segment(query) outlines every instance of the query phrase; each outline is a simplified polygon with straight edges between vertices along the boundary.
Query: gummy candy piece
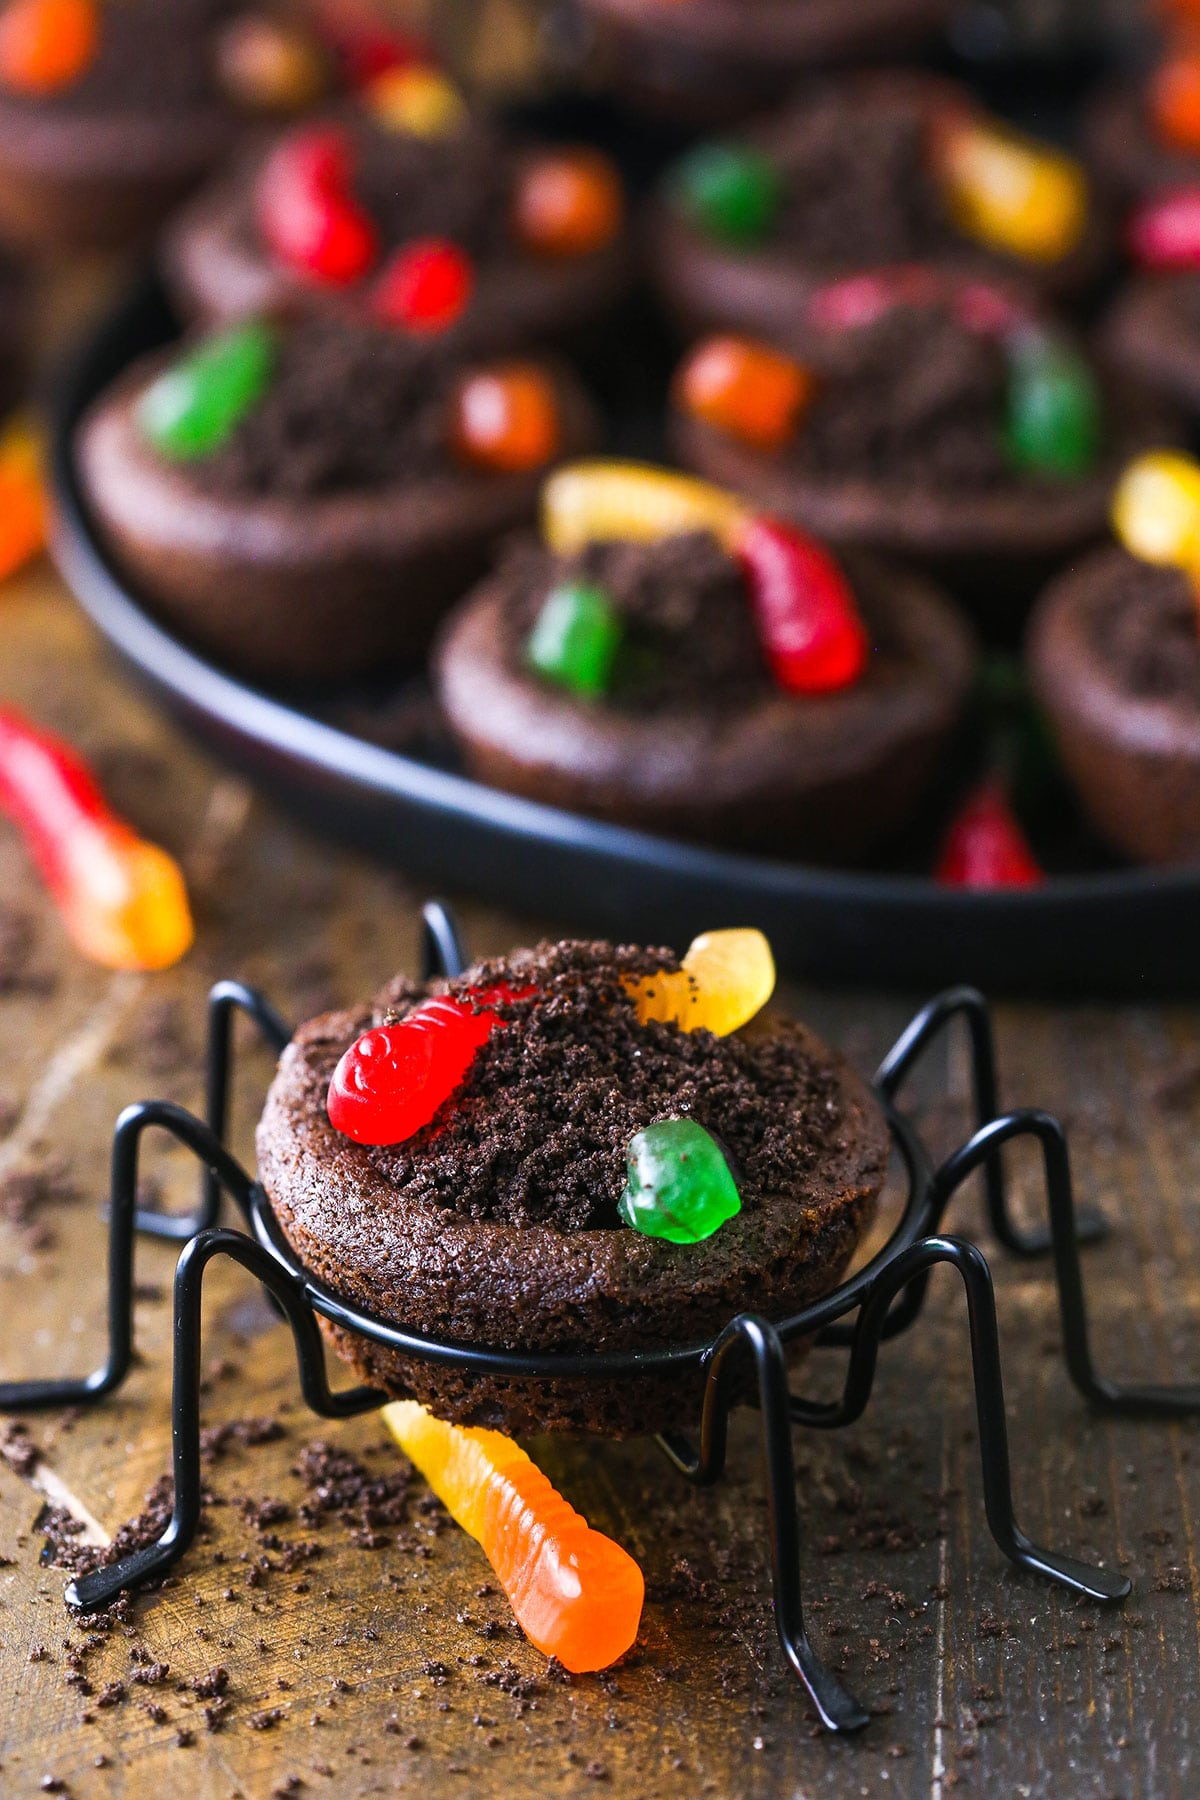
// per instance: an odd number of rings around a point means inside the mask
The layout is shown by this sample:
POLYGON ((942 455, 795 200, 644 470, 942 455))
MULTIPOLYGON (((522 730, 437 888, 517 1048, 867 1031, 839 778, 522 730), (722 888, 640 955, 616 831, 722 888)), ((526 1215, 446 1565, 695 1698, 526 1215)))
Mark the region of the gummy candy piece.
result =
POLYGON ((416 334, 436 334, 448 328, 465 311, 474 285, 473 266, 464 252, 447 240, 431 238, 411 241, 396 252, 383 271, 372 303, 377 316, 386 323, 399 325, 416 334))
POLYGON ((675 384, 677 402, 684 411, 757 450, 770 454, 782 448, 793 436, 812 391, 812 377, 805 368, 788 355, 752 340, 730 336, 710 337, 693 351, 681 368, 675 384))
MULTIPOLYGON (((330 1084, 326 1111, 333 1127, 359 1144, 383 1145, 404 1142, 431 1122, 439 1109, 461 1085, 479 1049, 499 1023, 498 1016, 484 1004, 476 1011, 470 1001, 439 997, 423 1002, 396 1025, 376 1027, 359 1037, 341 1057, 330 1084)), ((505 990, 495 989, 476 995, 480 1002, 512 996, 505 990)))
POLYGON ((47 511, 39 445, 29 426, 19 423, 8 428, 0 439, 0 581, 11 576, 43 550, 46 542, 47 511))
POLYGON ((363 278, 379 258, 379 236, 374 223, 352 195, 353 147, 347 135, 336 125, 321 125, 293 131, 278 144, 267 159, 258 182, 257 215, 262 235, 273 254, 300 274, 323 284, 348 287, 363 278))
POLYGON ((1180 452, 1149 452, 1129 463, 1119 480, 1112 503, 1112 520, 1117 536, 1132 555, 1153 563, 1175 565, 1193 569, 1200 567, 1200 463, 1180 452))
POLYGON ((1131 257, 1144 268, 1165 271, 1185 271, 1200 268, 1200 186, 1184 186, 1163 191, 1147 200, 1132 213, 1127 226, 1127 244, 1131 257))
POLYGON ((746 516, 745 505, 720 488, 696 478, 640 464, 598 460, 573 463, 555 472, 543 488, 542 513, 543 534, 548 547, 561 556, 574 554, 591 542, 615 538, 647 542, 691 531, 710 531, 728 545, 746 516))
POLYGON ((970 889, 1033 888, 1045 879, 1000 782, 991 777, 980 784, 956 816, 946 834, 936 869, 936 879, 940 885, 970 889))
POLYGON ((622 637, 622 625, 608 596, 602 587, 584 582, 565 582, 552 589, 542 606, 526 644, 526 658, 531 667, 547 679, 582 696, 598 696, 607 691, 622 637))
POLYGON ((722 1151, 710 1134, 693 1119, 677 1118, 655 1122, 634 1136, 627 1149, 627 1185, 617 1205, 623 1223, 642 1234, 677 1244, 694 1244, 704 1241, 741 1210, 740 1195, 722 1151))
POLYGON ((518 240, 527 250, 548 258, 580 257, 596 252, 614 240, 622 221, 624 205, 620 181, 608 157, 589 149, 567 149, 540 155, 524 167, 518 178, 513 203, 513 225, 518 240))
POLYGON ((952 216, 959 229, 991 249, 1033 261, 1050 262, 1065 256, 1080 243, 1088 217, 1088 186, 1082 167, 1075 159, 1008 130, 978 122, 954 120, 936 134, 935 155, 952 216))
POLYGON ((34 95, 54 92, 75 84, 95 59, 99 43, 100 23, 95 0, 10 0, 0 16, 0 83, 12 91, 34 95))
POLYGON ((366 100, 371 114, 387 128, 423 139, 436 139, 454 136, 463 130, 469 116, 466 102, 456 86, 441 72, 428 66, 392 67, 379 75, 367 87, 366 100))
POLYGON ((869 657, 869 641, 852 592, 835 560, 819 544, 795 529, 769 517, 748 518, 735 543, 734 550, 746 574, 761 643, 775 682, 787 692, 808 695, 833 692, 860 679, 869 657))
POLYGON ((768 157, 748 147, 714 143, 699 146, 683 159, 674 173, 672 188, 688 216, 711 237, 734 246, 750 246, 763 241, 777 217, 783 190, 781 174, 768 157))
POLYGON ((126 824, 109 811, 94 778, 78 756, 65 743, 39 732, 13 710, 0 709, 0 808, 13 819, 61 912, 67 932, 84 955, 108 968, 157 970, 174 964, 190 949, 194 933, 184 882, 177 865, 163 850, 138 838, 126 824))
POLYGON ((308 33, 273 18, 248 13, 231 19, 220 32, 216 48, 217 69, 222 86, 234 103, 253 112, 297 112, 316 101, 327 87, 327 68, 320 48, 308 33))
POLYGON ((705 1029, 725 1037, 749 1022, 768 1002, 775 988, 776 972, 770 944, 760 931, 749 928, 733 928, 701 934, 691 944, 678 971, 665 971, 628 983, 640 1021, 674 1023, 684 1030, 705 1029))
POLYGON ((522 472, 550 462, 560 448, 561 434, 558 401, 552 381, 534 365, 511 363, 476 371, 463 379, 454 396, 450 432, 452 449, 461 460, 476 467, 501 472, 522 472))
POLYGON ((644 1598, 644 1581, 640 1568, 622 1547, 592 1528, 573 1510, 519 1446, 498 1431, 445 1424, 414 1401, 398 1401, 381 1409, 390 1432, 458 1523, 480 1545, 510 1601, 516 1619, 534 1646, 575 1674, 606 1668, 632 1646, 637 1636, 644 1598))
POLYGON ((1074 348, 1039 331, 1019 332, 1006 346, 1009 361, 1005 444, 1009 459, 1016 469, 1059 477, 1079 477, 1095 467, 1100 449, 1100 401, 1097 386, 1087 362, 1074 348))
POLYGON ((1163 59, 1150 78, 1147 99, 1149 115, 1158 138, 1167 147, 1187 153, 1200 152, 1200 53, 1191 49, 1181 49, 1163 59))
POLYGON ((204 458, 222 447, 269 386, 277 349, 274 331, 262 321, 249 321, 209 337, 154 380, 141 395, 136 408, 137 421, 145 437, 166 458, 181 461, 204 458))

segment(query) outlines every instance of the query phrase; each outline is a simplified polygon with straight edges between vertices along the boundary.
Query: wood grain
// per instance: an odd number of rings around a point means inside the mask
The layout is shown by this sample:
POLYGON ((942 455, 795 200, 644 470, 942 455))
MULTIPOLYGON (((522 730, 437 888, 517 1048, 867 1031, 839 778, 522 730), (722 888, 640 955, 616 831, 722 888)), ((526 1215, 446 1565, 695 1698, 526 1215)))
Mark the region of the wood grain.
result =
MULTIPOLYGON (((1048 1273, 995 1255, 1019 1518, 1034 1538, 1127 1567, 1136 1593, 1122 1610, 1083 1605, 1007 1567, 988 1536, 982 1513, 962 1297, 942 1274, 920 1331, 886 1351, 868 1415, 848 1433, 796 1438, 812 1634, 879 1715, 858 1742, 836 1743, 819 1734, 773 1640, 755 1416, 737 1421, 728 1480, 707 1494, 686 1491, 648 1444, 537 1446, 571 1501, 640 1557, 650 1585, 642 1642, 614 1675, 559 1683, 514 1632, 477 1549, 414 1493, 409 1519, 369 1550, 337 1516, 309 1526, 295 1510, 311 1496, 294 1471, 304 1446, 325 1437, 380 1472, 401 1466, 373 1417, 345 1426, 319 1424, 299 1404, 287 1339, 242 1275, 216 1268, 206 1306, 207 1421, 275 1418, 286 1435, 255 1448, 232 1444, 211 1466, 206 1534, 171 1583, 83 1658, 91 1695, 68 1683, 65 1644, 85 1641, 62 1607, 63 1573, 40 1563, 43 1492, 0 1464, 0 1791, 32 1796, 49 1775, 78 1796, 265 1800, 274 1793, 621 1796, 1046 1796, 1112 1800, 1196 1794, 1199 1671, 1196 1429, 1093 1419, 1064 1378, 1048 1273), (235 1503, 271 1496, 291 1508, 274 1537, 320 1547, 290 1570, 235 1503), (189 1682, 219 1664, 229 1670, 227 1717, 211 1730, 189 1682), (171 1668, 153 1687, 135 1683, 131 1648, 171 1668), (97 1696, 116 1680, 126 1698, 102 1707, 97 1696)), ((362 993, 416 958, 418 894, 397 876, 330 849, 270 809, 163 724, 111 665, 48 573, 37 572, 0 600, 0 694, 68 733, 96 759, 116 800, 185 860, 198 906, 199 947, 183 968, 155 978, 107 977, 73 957, 8 832, 0 832, 0 915, 28 919, 31 947, 0 991, 0 1181, 67 1159, 30 1220, 0 1223, 0 1366, 6 1376, 90 1366, 102 1349, 104 1171, 111 1122, 126 1100, 159 1092, 197 1106, 203 992, 219 973, 260 982, 293 1017, 362 993)), ((1199 1029, 1194 1010, 1020 1007, 998 1012, 1005 1097, 1045 1105, 1068 1119, 1080 1190, 1103 1204, 1118 1230, 1086 1263, 1098 1358, 1105 1369, 1163 1379, 1200 1372, 1199 1029)), ((112 1533, 167 1466, 171 1252, 139 1246, 138 1367, 119 1397, 87 1413, 31 1420, 45 1473, 112 1533)), ((909 1013, 909 1000, 802 992, 789 997, 868 1071, 909 1013)), ((952 1047, 923 1091, 929 1134, 945 1149, 967 1130, 965 1067, 952 1047)), ((462 911, 472 945, 496 951, 556 924, 509 918, 470 903, 462 911)), ((171 1204, 186 1205, 194 1177, 186 1157, 154 1144, 148 1164, 171 1204)), ((237 1139, 245 1157, 268 1062, 250 1048, 243 1063, 237 1139)), ((825 1352, 805 1368, 805 1383, 832 1392, 837 1359, 825 1352)), ((1021 1196, 1037 1209, 1036 1169, 1014 1159, 1021 1196)), ((965 1197, 955 1222, 973 1230, 978 1201, 965 1197)))

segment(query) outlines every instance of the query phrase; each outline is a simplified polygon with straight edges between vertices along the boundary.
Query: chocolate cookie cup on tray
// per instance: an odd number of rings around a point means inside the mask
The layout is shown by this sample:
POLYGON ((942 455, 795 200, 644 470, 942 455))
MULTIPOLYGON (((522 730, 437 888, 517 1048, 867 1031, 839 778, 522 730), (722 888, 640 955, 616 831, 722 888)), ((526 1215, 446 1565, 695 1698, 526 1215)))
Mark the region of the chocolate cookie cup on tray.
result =
POLYGON ((1118 543, 1098 550, 1065 572, 1045 593, 1031 621, 1028 654, 1033 687, 1056 735, 1063 763, 1094 826, 1114 848, 1136 861, 1164 864, 1200 861, 1200 473, 1200 465, 1177 454, 1148 455, 1129 467, 1113 507, 1118 543))
POLYGON ((327 88, 330 75, 311 27, 287 5, 264 0, 16 0, 0 7, 0 237, 24 248, 51 251, 117 247, 148 234, 172 205, 222 159, 245 130, 265 117, 307 106, 327 88))
POLYGON ((1167 274, 1135 276, 1122 286, 1100 325, 1098 340, 1110 365, 1190 412, 1200 412, 1200 236, 1194 270, 1167 274))
MULTIPOLYGON (((626 1351, 704 1341, 746 1307, 782 1319, 836 1285, 871 1218, 887 1165, 887 1127, 865 1085, 801 1024, 759 1013, 774 980, 768 948, 757 932, 732 932, 698 940, 682 969, 670 952, 567 941, 478 965, 459 980, 423 988, 398 978, 362 1009, 325 1015, 302 1027, 283 1056, 257 1132, 260 1179, 285 1235, 310 1269, 372 1313, 420 1332, 476 1345, 544 1352, 626 1351)), ((589 1431, 627 1437, 687 1422, 699 1406, 704 1374, 642 1374, 634 1380, 482 1377, 382 1348, 322 1322, 337 1349, 370 1384, 422 1402, 441 1418, 512 1432, 589 1431)))
POLYGON ((816 67, 890 55, 932 39, 949 21, 949 0, 859 0, 851 7, 834 0, 669 0, 576 0, 576 5, 595 32, 594 58, 601 81, 620 98, 648 110, 695 123, 734 117, 781 95, 802 75, 816 67))
POLYGON ((448 620, 434 654, 434 683, 446 718, 474 777, 512 792, 646 830, 820 860, 852 860, 904 829, 961 714, 973 667, 972 635, 949 604, 917 576, 861 558, 841 569, 816 542, 744 507, 732 495, 689 478, 629 464, 570 465, 549 481, 543 505, 544 543, 521 546, 448 620))
POLYGON ((590 405, 567 367, 545 360, 472 360, 390 328, 313 319, 289 324, 249 321, 137 363, 93 406, 80 425, 79 456, 86 494, 100 526, 154 610, 190 641, 225 664, 267 682, 327 682, 375 670, 424 650, 443 610, 479 574, 497 537, 534 517, 543 467, 592 441, 595 423, 590 405))
POLYGON ((1146 197, 1200 183, 1200 56, 1182 33, 1177 43, 1171 34, 1163 39, 1151 64, 1143 70, 1107 85, 1093 98, 1084 115, 1082 127, 1083 149, 1098 185, 1123 209, 1135 205, 1146 197))
POLYGON ((1103 535, 1113 485, 1126 458, 1144 446, 1183 434, 1171 408, 1131 382, 1105 373, 1064 331, 997 287, 945 277, 919 266, 847 278, 814 293, 807 308, 811 353, 804 364, 753 340, 720 336, 698 344, 676 374, 670 440, 684 464, 838 546, 865 548, 913 560, 951 589, 973 613, 1008 635, 1044 582, 1063 559, 1103 535))
POLYGON ((644 239, 649 268, 664 304, 686 336, 719 328, 748 331, 802 352, 806 347, 805 306, 815 290, 842 274, 907 262, 1009 281, 1043 297, 1075 293, 1090 283, 1108 256, 1108 234, 1080 165, 1060 151, 1017 136, 985 114, 962 88, 912 70, 838 75, 803 91, 784 110, 730 137, 697 146, 668 173, 647 218, 644 239))
POLYGON ((255 313, 311 313, 360 318, 376 313, 417 325, 450 309, 449 335, 457 348, 488 349, 571 337, 604 316, 623 292, 631 269, 619 178, 607 159, 594 150, 516 145, 497 126, 475 115, 444 81, 443 110, 434 114, 395 99, 395 80, 381 93, 368 93, 360 106, 287 131, 273 143, 248 154, 179 212, 164 236, 162 253, 165 275, 184 314, 211 321, 255 313))

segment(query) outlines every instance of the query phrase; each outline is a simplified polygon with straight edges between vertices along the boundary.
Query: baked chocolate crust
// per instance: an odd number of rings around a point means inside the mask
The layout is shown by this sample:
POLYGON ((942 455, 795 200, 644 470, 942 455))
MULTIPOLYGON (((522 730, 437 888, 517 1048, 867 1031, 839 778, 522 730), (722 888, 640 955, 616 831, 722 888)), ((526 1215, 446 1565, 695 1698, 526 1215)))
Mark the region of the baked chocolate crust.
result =
MULTIPOLYGON (((185 316, 210 325, 257 313, 283 317, 315 312, 353 319, 366 317, 368 300, 360 293, 308 282, 271 257, 254 227, 253 189, 266 152, 261 145, 191 199, 167 225, 160 247, 161 265, 175 300, 185 316)), ((517 252, 479 261, 474 296, 461 318, 439 337, 439 347, 451 353, 499 350, 566 338, 606 314, 627 289, 632 257, 625 235, 588 256, 542 260, 517 252)))
MULTIPOLYGON (((756 248, 730 248, 695 226, 665 192, 649 206, 643 237, 648 270, 667 309, 686 338, 727 329, 760 335, 804 357, 815 341, 804 314, 814 294, 831 281, 875 263, 870 257, 814 255, 801 244, 768 242, 756 248)), ((889 261, 919 261, 953 275, 999 280, 1008 290, 1038 300, 1062 300, 1089 287, 1108 260, 1111 246, 1109 226, 1094 198, 1083 240, 1057 262, 1041 264, 992 252, 948 230, 941 245, 922 244, 889 261)), ((864 71, 833 78, 811 89, 813 105, 835 89, 846 96, 849 133, 856 117, 870 118, 890 111, 928 113, 965 104, 962 89, 942 78, 913 71, 864 71)), ((747 128, 739 137, 769 154, 784 152, 807 100, 802 100, 747 128)))
POLYGON ((474 776, 490 784, 540 801, 654 831, 835 861, 854 859, 906 824, 960 715, 975 658, 971 632, 955 611, 919 577, 860 558, 847 563, 851 582, 861 596, 870 590, 869 614, 885 626, 891 651, 885 675, 871 668, 857 686, 832 695, 799 700, 767 685, 759 699, 721 717, 703 704, 642 716, 582 702, 511 666, 503 588, 489 582, 448 621, 434 656, 435 681, 444 711, 474 776))
POLYGON ((945 27, 950 10, 947 0, 858 0, 852 7, 835 0, 693 0, 683 9, 664 0, 581 0, 581 8, 598 31, 597 59, 603 78, 624 96, 645 107, 695 122, 724 120, 780 96, 802 71, 841 62, 883 58, 930 39, 945 27))
POLYGON ((1064 764, 1095 827, 1109 843, 1135 860, 1159 865, 1200 860, 1200 696, 1193 692, 1136 692, 1127 675, 1102 649, 1097 628, 1099 610, 1112 583, 1142 571, 1149 582, 1174 573, 1138 564, 1122 549, 1108 546, 1067 571, 1044 593, 1031 622, 1027 654, 1033 687, 1052 724, 1064 764))
MULTIPOLYGON (((260 1178, 284 1233, 308 1268, 342 1295, 384 1319, 422 1332, 498 1349, 567 1352, 631 1350, 704 1341, 747 1307, 781 1320, 830 1290, 840 1277, 872 1215, 887 1167, 887 1132, 883 1116, 866 1088, 841 1060, 802 1026, 770 1017, 747 1030, 784 1035, 794 1044, 798 1068, 815 1064, 835 1083, 841 1123, 836 1142, 789 1200, 764 1196, 702 1244, 681 1248, 625 1228, 569 1231, 469 1217, 412 1197, 379 1172, 370 1152, 333 1131, 324 1109, 329 1080, 339 1056, 376 1015, 366 1010, 329 1014, 302 1027, 282 1057, 257 1133, 260 1178)), ((637 1435, 687 1423, 699 1408, 704 1376, 676 1372, 609 1380, 481 1377, 391 1352, 338 1328, 326 1328, 336 1348, 360 1376, 394 1395, 416 1397, 442 1417, 517 1433, 594 1431, 613 1436, 637 1435)))
POLYGON ((67 108, 42 108, 0 100, 0 237, 24 250, 113 249, 148 235, 170 208, 228 154, 240 126, 228 109, 216 103, 173 111, 142 113, 118 110, 90 113, 67 108))
POLYGON ((1193 271, 1181 274, 1134 277, 1122 288, 1099 329, 1105 355, 1112 365, 1170 400, 1194 409, 1200 407, 1200 279, 1193 271))
MULTIPOLYGON (((333 681, 422 653, 444 611, 482 573, 496 539, 533 518, 545 470, 509 475, 464 471, 366 490, 298 498, 213 493, 185 465, 166 463, 143 439, 134 417, 137 398, 174 353, 164 352, 133 365, 95 405, 80 425, 79 456, 89 502, 117 555, 158 613, 192 642, 230 667, 266 681, 333 681)), ((564 426, 564 455, 576 454, 595 439, 591 408, 567 371, 555 369, 564 426)))
POLYGON ((1125 84, 1108 89, 1095 99, 1085 115, 1082 132, 1086 154, 1102 186, 1121 206, 1169 187, 1194 184, 1200 174, 1200 157, 1158 142, 1147 115, 1144 90, 1138 86, 1125 84))

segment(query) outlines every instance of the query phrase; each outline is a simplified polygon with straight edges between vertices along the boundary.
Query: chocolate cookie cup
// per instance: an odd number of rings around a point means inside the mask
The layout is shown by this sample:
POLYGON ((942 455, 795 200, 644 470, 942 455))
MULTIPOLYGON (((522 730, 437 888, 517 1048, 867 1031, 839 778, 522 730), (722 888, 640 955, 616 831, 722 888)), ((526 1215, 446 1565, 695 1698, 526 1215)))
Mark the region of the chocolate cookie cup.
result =
POLYGON ((1177 567, 1154 566, 1119 547, 1105 547, 1069 569, 1047 590, 1031 621, 1028 655, 1033 687, 1055 733, 1062 761, 1094 826, 1109 845, 1136 861, 1159 865, 1200 862, 1200 619, 1194 580, 1177 567))
POLYGON ((1163 75, 1169 70, 1165 61, 1144 78, 1111 86, 1095 97, 1083 119, 1083 146, 1099 186, 1122 208, 1149 195, 1200 181, 1200 137, 1190 149, 1170 128, 1170 117, 1162 114, 1163 75))
POLYGON ((1090 357, 1062 329, 987 285, 945 281, 920 267, 852 278, 817 292, 810 309, 811 354, 803 365, 751 340, 716 338, 697 345, 676 376, 669 440, 683 464, 839 547, 866 549, 915 561, 993 630, 1009 637, 1060 562, 1103 535, 1114 482, 1128 457, 1149 444, 1182 438, 1183 424, 1167 403, 1090 357), (797 402, 774 421, 767 437, 738 382, 790 382, 797 402))
POLYGON ((596 32, 595 59, 601 80, 619 96, 645 109, 694 122, 730 118, 783 95, 799 76, 816 67, 886 56, 930 39, 946 25, 950 10, 947 0, 862 0, 852 8, 825 0, 690 0, 577 0, 577 6, 596 32))
POLYGON ((1079 166, 1060 153, 1013 136, 981 113, 963 90, 940 78, 909 70, 834 76, 801 92, 784 110, 724 140, 693 149, 667 176, 645 222, 644 243, 650 274, 671 317, 686 336, 717 329, 747 331, 801 352, 808 348, 804 310, 814 291, 844 273, 915 261, 949 272, 1004 279, 1042 297, 1075 294, 1090 284, 1108 257, 1108 232, 1079 166))
MULTIPOLYGON (((455 1089, 426 1126, 395 1145, 355 1143, 330 1123, 331 1078, 361 1033, 403 1021, 430 995, 447 991, 396 980, 368 1008, 325 1015, 302 1027, 283 1056, 258 1129, 259 1176, 284 1233, 310 1270, 381 1318, 464 1344, 561 1353, 648 1348, 704 1341, 745 1307, 781 1319, 836 1285, 872 1215, 888 1161, 885 1121, 863 1083, 802 1025, 765 1015, 726 1036, 642 1017, 629 986, 680 966, 670 953, 563 942, 482 965, 448 987, 452 996, 482 995, 500 1017, 455 1089), (702 1241, 668 1241, 628 1225, 620 1208, 630 1140, 654 1121, 683 1116, 711 1133, 736 1181, 741 1208, 702 1241)), ((704 1371, 594 1380, 482 1377, 382 1349, 338 1328, 325 1327, 339 1353, 369 1382, 398 1397, 416 1397, 440 1417, 517 1434, 556 1431, 636 1435, 687 1423, 700 1405, 704 1371)))
POLYGON ((518 147, 492 125, 468 115, 433 137, 399 128, 365 107, 339 113, 250 152, 185 206, 167 228, 161 247, 163 270, 182 311, 208 323, 255 313, 308 314, 364 319, 383 309, 392 318, 420 284, 405 277, 414 257, 437 264, 425 290, 451 292, 446 334, 458 350, 496 349, 570 338, 606 315, 624 292, 632 270, 619 181, 607 159, 588 149, 518 147), (290 204, 332 208, 346 237, 358 234, 346 259, 315 269, 305 259, 321 250, 301 238, 289 248, 284 231, 271 242, 266 221, 270 193, 290 204), (322 157, 337 169, 326 190, 289 202, 289 182, 301 188, 314 177, 294 168, 322 157))
POLYGON ((1099 341, 1110 365, 1190 411, 1200 411, 1200 272, 1183 272, 1175 274, 1135 276, 1122 286, 1100 326, 1099 341))
POLYGON ((37 253, 116 248, 148 235, 171 207, 223 159, 246 128, 287 104, 287 94, 272 90, 261 52, 290 68, 295 107, 310 102, 326 83, 326 74, 312 30, 282 7, 223 0, 116 0, 105 6, 82 0, 71 44, 58 32, 42 54, 22 45, 0 12, 0 239, 37 253), (247 66, 246 57, 258 39, 259 63, 247 66), (84 23, 90 11, 95 17, 90 35, 84 23))
POLYGON ((624 541, 610 520, 596 540, 564 553, 532 544, 520 550, 448 619, 434 654, 434 682, 445 717, 473 776, 507 791, 619 823, 677 836, 828 861, 856 860, 907 825, 952 734, 967 694, 973 663, 972 635, 949 604, 918 577, 866 558, 847 560, 846 577, 818 546, 783 533, 770 521, 749 521, 747 530, 762 533, 773 607, 795 576, 796 618, 756 619, 746 567, 713 530, 680 528, 651 542, 624 541), (620 638, 604 690, 580 691, 554 663, 562 595, 580 595, 593 607, 598 593, 620 638), (818 616, 830 587, 853 616, 848 666, 804 691, 767 647, 772 629, 803 643, 810 599, 818 616))
MULTIPOLYGON (((80 424, 78 452, 88 501, 104 534, 156 613, 198 647, 232 668, 268 683, 325 683, 381 669, 424 650, 443 611, 481 571, 497 538, 533 517, 544 465, 591 442, 595 426, 593 410, 567 367, 551 361, 476 363, 433 352, 393 331, 314 320, 284 327, 254 322, 200 342, 188 356, 172 349, 132 366, 96 404, 80 424), (259 344, 261 389, 216 443, 197 451, 175 443, 176 382, 214 357, 219 370, 253 352, 259 344), (166 449, 147 427, 166 408, 166 449)), ((211 405, 203 379, 192 411, 211 405)))

